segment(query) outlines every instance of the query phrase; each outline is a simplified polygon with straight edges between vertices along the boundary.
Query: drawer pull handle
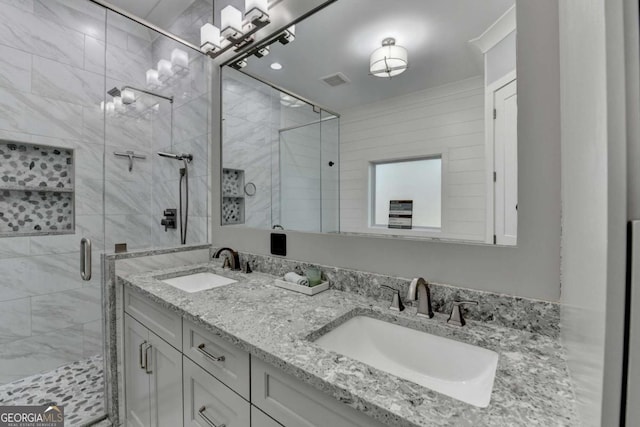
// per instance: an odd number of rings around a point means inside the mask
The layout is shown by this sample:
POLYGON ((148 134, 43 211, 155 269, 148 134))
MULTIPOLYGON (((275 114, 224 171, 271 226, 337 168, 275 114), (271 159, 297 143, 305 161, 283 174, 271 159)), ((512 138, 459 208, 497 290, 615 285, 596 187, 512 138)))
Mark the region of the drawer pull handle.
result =
POLYGON ((226 425, 224 424, 217 425, 210 419, 205 415, 206 407, 204 406, 202 406, 198 411, 199 414, 201 418, 202 418, 212 427, 226 427, 226 425))
POLYGON ((152 347, 153 346, 149 344, 144 350, 144 368, 146 373, 148 374, 152 374, 154 372, 150 369, 149 364, 149 351, 152 347))
POLYGON ((212 354, 205 350, 205 344, 201 343, 197 348, 200 353, 213 360, 218 362, 222 362, 226 360, 224 355, 220 356, 216 356, 212 354))
POLYGON ((145 369, 146 368, 144 363, 143 356, 143 347, 148 343, 145 341, 141 343, 139 347, 139 366, 141 369, 145 369))

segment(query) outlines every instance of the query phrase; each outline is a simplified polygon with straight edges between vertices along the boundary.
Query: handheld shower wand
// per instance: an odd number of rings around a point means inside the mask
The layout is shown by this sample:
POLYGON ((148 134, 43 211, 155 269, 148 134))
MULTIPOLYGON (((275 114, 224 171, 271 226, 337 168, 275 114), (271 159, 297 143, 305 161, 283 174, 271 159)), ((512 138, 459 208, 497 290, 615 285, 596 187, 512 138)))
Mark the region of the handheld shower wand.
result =
POLYGON ((177 154, 164 152, 158 152, 157 154, 162 157, 176 160, 183 161, 185 167, 180 169, 179 194, 180 224, 180 232, 181 244, 186 244, 186 240, 188 223, 189 196, 188 177, 188 165, 193 159, 193 155, 186 153, 177 154), (183 216, 183 191, 182 193, 183 185, 183 178, 185 183, 184 212, 183 216))

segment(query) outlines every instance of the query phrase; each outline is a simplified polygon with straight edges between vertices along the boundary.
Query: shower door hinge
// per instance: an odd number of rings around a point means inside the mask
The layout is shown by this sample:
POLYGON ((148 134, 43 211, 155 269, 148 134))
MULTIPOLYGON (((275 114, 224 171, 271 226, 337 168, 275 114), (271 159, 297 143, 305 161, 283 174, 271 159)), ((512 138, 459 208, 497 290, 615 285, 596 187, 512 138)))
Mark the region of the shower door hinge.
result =
POLYGON ((493 182, 497 182, 497 173, 495 170, 493 173, 493 182))
POLYGON ((493 238, 493 243, 494 245, 497 244, 497 237, 494 233, 493 238))
POLYGON ((493 118, 494 120, 497 119, 497 109, 494 108, 493 111, 493 118))

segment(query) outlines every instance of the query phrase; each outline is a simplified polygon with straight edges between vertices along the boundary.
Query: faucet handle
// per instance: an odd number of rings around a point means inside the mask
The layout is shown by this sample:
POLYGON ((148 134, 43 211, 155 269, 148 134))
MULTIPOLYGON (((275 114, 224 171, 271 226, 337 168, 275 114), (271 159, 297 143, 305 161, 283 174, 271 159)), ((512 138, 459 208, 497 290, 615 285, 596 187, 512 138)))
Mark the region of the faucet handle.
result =
POLYGON ((402 302, 400 295, 400 291, 390 286, 386 285, 380 285, 386 288, 390 289, 394 292, 391 304, 389 307, 390 310, 401 311, 403 311, 405 308, 402 302))
POLYGON ((448 323, 453 325, 462 327, 466 324, 461 307, 467 304, 478 305, 478 301, 454 301, 453 303, 451 312, 447 322, 448 323))

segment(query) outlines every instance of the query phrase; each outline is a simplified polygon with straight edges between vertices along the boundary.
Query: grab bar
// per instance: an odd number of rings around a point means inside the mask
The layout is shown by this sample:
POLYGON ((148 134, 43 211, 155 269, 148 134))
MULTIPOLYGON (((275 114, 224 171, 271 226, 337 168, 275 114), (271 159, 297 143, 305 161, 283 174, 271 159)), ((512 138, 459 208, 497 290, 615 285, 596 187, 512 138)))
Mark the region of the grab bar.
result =
POLYGON ((92 273, 91 244, 91 240, 86 238, 82 238, 80 244, 80 270, 81 278, 85 281, 91 280, 92 273))

